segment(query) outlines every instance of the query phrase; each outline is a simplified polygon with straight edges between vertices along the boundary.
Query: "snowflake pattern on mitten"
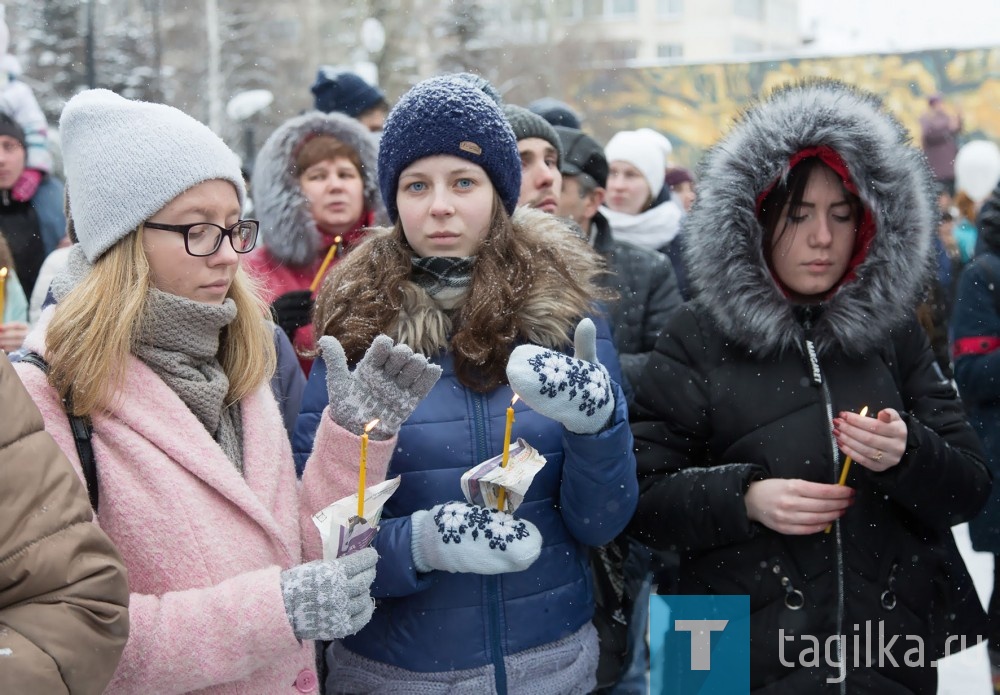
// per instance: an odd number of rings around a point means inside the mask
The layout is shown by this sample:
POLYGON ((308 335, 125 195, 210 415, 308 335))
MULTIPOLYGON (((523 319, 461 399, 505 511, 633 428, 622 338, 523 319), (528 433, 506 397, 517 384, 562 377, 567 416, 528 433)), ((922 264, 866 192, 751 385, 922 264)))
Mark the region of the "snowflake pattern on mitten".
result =
POLYGON ((442 506, 434 516, 434 520, 444 543, 461 543, 466 533, 474 542, 482 535, 488 542, 490 549, 506 551, 509 543, 526 538, 531 535, 525 523, 506 513, 463 503, 454 502, 442 506))
POLYGON ((541 383, 540 394, 553 398, 564 392, 571 402, 579 396, 578 410, 588 416, 592 416, 609 403, 611 396, 607 372, 601 365, 573 358, 562 353, 550 351, 541 351, 529 358, 528 363, 537 375, 541 383))
POLYGON ((537 559, 541 551, 542 537, 538 529, 529 521, 516 518, 505 512, 485 508, 462 501, 452 501, 435 506, 429 510, 418 510, 411 515, 411 551, 415 570, 425 573, 436 570, 487 575, 523 571, 537 559))

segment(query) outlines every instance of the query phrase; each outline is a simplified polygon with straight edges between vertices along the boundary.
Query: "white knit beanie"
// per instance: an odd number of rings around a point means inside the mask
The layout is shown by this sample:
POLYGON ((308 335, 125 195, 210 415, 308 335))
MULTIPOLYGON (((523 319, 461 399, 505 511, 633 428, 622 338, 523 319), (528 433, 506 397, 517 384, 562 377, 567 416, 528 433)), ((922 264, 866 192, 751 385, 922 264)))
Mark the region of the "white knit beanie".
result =
POLYGON ((658 196, 664 184, 666 168, 666 161, 661 144, 647 133, 640 131, 620 131, 614 135, 605 147, 604 152, 609 165, 616 161, 623 161, 637 168, 646 180, 654 199, 658 196))
POLYGON ((80 244, 88 260, 92 263, 117 242, 130 234, 177 196, 204 181, 219 179, 230 181, 235 187, 242 208, 245 197, 245 187, 238 158, 220 138, 206 126, 178 109, 162 104, 128 100, 108 90, 97 89, 80 92, 66 104, 59 120, 66 183, 69 194, 70 212, 80 244))

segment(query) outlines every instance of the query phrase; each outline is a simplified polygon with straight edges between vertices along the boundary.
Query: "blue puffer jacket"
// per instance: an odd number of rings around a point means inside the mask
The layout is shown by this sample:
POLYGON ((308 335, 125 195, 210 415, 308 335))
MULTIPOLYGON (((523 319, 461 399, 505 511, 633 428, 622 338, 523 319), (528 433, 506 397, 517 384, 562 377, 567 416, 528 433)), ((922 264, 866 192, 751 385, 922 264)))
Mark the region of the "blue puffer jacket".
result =
MULTIPOLYGON (((524 439, 544 455, 547 462, 534 481, 517 515, 537 525, 544 540, 540 558, 524 572, 492 576, 438 572, 418 574, 413 566, 410 545, 412 512, 463 498, 459 480, 464 471, 501 451, 511 389, 505 385, 487 394, 477 394, 458 382, 450 353, 432 360, 444 369, 441 379, 400 430, 397 453, 390 464, 388 477, 402 476, 402 485, 387 504, 374 545, 380 556, 372 594, 380 601, 371 622, 359 633, 343 641, 349 650, 371 659, 421 673, 499 665, 498 680, 502 678, 502 656, 559 640, 579 629, 593 616, 593 601, 586 545, 602 545, 615 537, 631 518, 637 499, 635 461, 625 399, 620 387, 615 383, 616 410, 610 427, 595 435, 578 435, 517 402, 513 435, 524 439)), ((307 458, 327 398, 324 361, 316 359, 311 372, 293 442, 299 460, 307 458)), ((620 367, 606 322, 598 318, 598 356, 616 382, 620 379, 620 367)))

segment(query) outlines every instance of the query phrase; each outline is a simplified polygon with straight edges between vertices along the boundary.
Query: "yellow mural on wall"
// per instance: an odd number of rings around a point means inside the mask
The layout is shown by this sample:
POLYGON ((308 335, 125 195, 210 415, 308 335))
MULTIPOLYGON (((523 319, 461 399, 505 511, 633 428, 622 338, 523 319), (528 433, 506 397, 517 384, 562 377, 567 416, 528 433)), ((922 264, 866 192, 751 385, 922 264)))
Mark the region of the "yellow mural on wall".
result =
POLYGON ((836 78, 877 93, 906 127, 919 147, 919 115, 927 108, 927 95, 941 91, 948 108, 962 111, 964 125, 962 139, 988 138, 1000 143, 1000 47, 964 50, 932 50, 908 53, 777 60, 741 63, 687 65, 582 71, 568 83, 567 101, 585 115, 585 127, 604 143, 618 130, 650 127, 668 136, 674 146, 674 160, 681 165, 694 166, 704 151, 716 141, 743 107, 780 85, 812 77, 836 78))

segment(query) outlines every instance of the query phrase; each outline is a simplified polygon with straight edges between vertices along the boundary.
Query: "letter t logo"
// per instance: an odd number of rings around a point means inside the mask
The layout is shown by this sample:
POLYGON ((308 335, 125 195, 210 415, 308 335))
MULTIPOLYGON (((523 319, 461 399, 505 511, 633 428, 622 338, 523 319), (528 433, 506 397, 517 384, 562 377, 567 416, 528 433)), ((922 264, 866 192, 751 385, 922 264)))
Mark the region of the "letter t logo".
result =
POLYGON ((729 621, 725 620, 674 620, 674 630, 680 632, 687 631, 691 633, 691 670, 698 671, 706 671, 711 669, 711 632, 724 630, 729 621))

